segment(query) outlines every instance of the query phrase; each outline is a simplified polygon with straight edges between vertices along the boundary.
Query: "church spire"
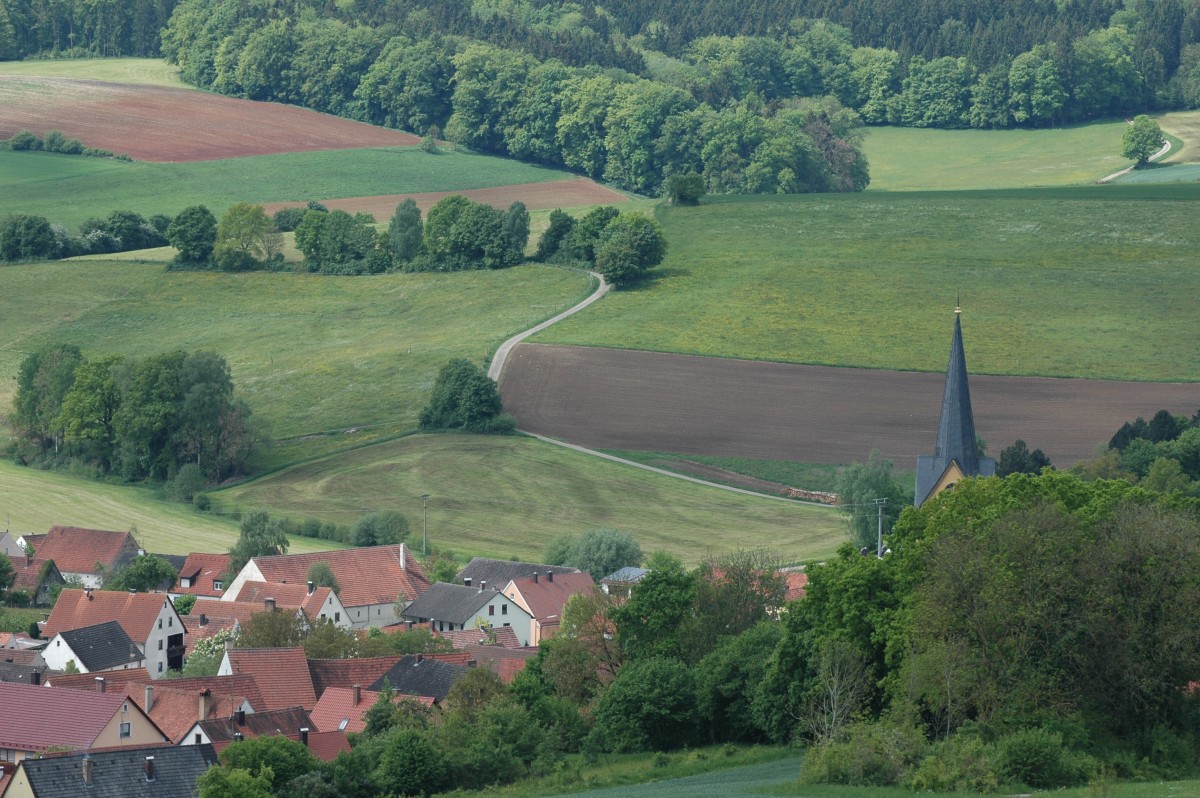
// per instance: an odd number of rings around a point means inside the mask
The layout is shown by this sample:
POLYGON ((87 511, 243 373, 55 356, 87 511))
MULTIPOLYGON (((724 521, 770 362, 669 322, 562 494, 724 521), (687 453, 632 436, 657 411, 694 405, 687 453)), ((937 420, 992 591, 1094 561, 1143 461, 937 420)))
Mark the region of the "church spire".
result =
POLYGON ((981 458, 978 453, 961 327, 961 307, 956 307, 954 329, 939 421, 934 455, 918 457, 915 503, 917 507, 939 490, 948 486, 958 477, 989 476, 994 474, 995 464, 993 458, 981 458))

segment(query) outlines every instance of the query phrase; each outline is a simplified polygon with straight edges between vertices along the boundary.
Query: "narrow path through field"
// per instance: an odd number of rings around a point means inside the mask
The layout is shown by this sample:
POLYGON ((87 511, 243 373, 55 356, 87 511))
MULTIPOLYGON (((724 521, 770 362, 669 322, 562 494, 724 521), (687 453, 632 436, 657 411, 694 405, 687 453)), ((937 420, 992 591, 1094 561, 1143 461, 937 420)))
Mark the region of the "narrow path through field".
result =
POLYGON ((610 286, 605 280, 603 276, 596 272, 589 272, 598 282, 598 286, 594 292, 578 304, 535 326, 510 338, 498 348, 488 369, 488 377, 498 383, 506 361, 512 349, 519 343, 526 338, 549 327, 558 322, 573 315, 597 301, 610 290, 610 286))
MULTIPOLYGON (((1098 180, 1097 183, 1102 184, 1108 183, 1115 179, 1132 171, 1137 166, 1134 164, 1121 170, 1106 176, 1098 180)), ((1161 149, 1150 157, 1147 161, 1155 161, 1159 160, 1167 154, 1171 149, 1171 144, 1169 140, 1164 139, 1163 145, 1161 149)))

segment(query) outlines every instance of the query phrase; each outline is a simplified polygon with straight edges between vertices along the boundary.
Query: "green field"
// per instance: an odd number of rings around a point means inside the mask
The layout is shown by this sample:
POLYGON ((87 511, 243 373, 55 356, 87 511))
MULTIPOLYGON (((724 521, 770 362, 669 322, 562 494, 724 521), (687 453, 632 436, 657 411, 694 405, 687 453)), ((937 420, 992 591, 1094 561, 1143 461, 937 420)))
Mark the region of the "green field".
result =
POLYGON ((0 61, 0 75, 16 75, 89 79, 131 84, 139 84, 183 88, 191 88, 180 80, 178 68, 161 59, 143 58, 90 58, 86 59, 57 59, 14 61, 0 61))
POLYGON ((1200 111, 1188 111, 1186 112, 1174 112, 1154 117, 1165 133, 1183 141, 1183 146, 1178 150, 1171 151, 1165 161, 1169 163, 1193 163, 1200 162, 1200 111))
POLYGON ((303 464, 212 494, 223 511, 238 507, 264 507, 281 514, 350 523, 371 510, 399 509, 419 533, 422 521, 421 494, 428 494, 428 532, 431 546, 463 554, 537 560, 551 537, 596 528, 617 528, 631 532, 646 552, 665 548, 694 564, 706 556, 744 548, 770 548, 790 561, 828 557, 846 538, 845 520, 835 510, 755 497, 707 487, 596 458, 527 438, 436 435, 407 437, 303 464))
POLYGON ((158 213, 173 215, 189 205, 205 204, 217 215, 239 200, 254 203, 462 190, 568 179, 575 175, 510 160, 456 151, 427 154, 416 147, 402 148, 369 148, 293 153, 185 163, 128 162, 33 152, 0 151, 0 219, 10 213, 37 214, 73 229, 89 217, 104 216, 112 210, 131 210, 147 216, 158 213))
POLYGON ((889 127, 864 128, 864 150, 869 160, 871 180, 869 191, 901 191, 1012 188, 1089 184, 1130 164, 1119 155, 1125 122, 1116 120, 1062 128, 1030 130, 941 130, 889 127))
POLYGON ((0 266, 0 407, 10 407, 16 369, 25 353, 51 342, 75 343, 91 358, 107 354, 147 355, 175 348, 217 350, 230 363, 238 390, 258 414, 270 421, 276 439, 296 439, 275 451, 271 462, 285 462, 413 427, 439 367, 454 356, 480 361, 504 339, 566 308, 591 291, 592 278, 578 272, 540 266, 447 274, 404 274, 358 277, 257 273, 165 272, 161 265, 103 261, 0 266), (342 431, 331 437, 307 437, 333 429, 342 431))
POLYGON ((881 193, 709 199, 698 208, 664 208, 661 215, 671 250, 653 279, 633 290, 623 291, 536 336, 538 342, 611 347, 842 366, 937 371, 945 369, 944 340, 956 299, 961 293, 965 324, 971 328, 971 371, 980 373, 1174 381, 1200 380, 1200 351, 1195 342, 1195 297, 1200 294, 1198 202, 1200 185, 1112 186, 992 192, 881 193))
MULTIPOLYGON (((194 551, 223 552, 232 545, 238 534, 238 524, 231 520, 197 513, 191 506, 164 500, 153 489, 107 484, 61 472, 49 472, 15 465, 0 459, 0 516, 4 517, 7 529, 17 533, 43 533, 56 524, 115 530, 136 530, 136 538, 148 551, 167 554, 184 554, 194 551)), ((327 542, 293 536, 290 550, 297 552, 324 550, 332 546, 327 542)))

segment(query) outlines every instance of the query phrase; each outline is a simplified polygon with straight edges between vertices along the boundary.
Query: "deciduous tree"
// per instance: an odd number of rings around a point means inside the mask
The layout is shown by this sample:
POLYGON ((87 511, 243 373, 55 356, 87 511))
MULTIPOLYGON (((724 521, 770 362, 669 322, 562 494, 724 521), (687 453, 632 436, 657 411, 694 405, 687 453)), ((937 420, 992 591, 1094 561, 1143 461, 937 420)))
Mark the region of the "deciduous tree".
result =
POLYGON ((1122 157, 1135 160, 1138 167, 1143 166, 1148 163, 1150 158, 1161 149, 1164 139, 1162 131, 1158 124, 1144 113, 1135 117, 1132 124, 1125 131, 1122 138, 1122 157))

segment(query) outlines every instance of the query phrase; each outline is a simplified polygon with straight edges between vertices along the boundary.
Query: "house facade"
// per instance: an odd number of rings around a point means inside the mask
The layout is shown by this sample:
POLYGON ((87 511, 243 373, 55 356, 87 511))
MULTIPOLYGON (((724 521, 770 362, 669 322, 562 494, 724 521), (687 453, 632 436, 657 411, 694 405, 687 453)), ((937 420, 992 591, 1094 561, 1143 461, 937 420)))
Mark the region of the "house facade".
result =
POLYGON ((132 641, 118 622, 110 621, 93 626, 60 632, 51 639, 41 653, 45 662, 51 670, 64 671, 72 667, 80 673, 92 673, 143 668, 145 664, 145 657, 140 647, 132 641))
POLYGON ((426 624, 435 633, 510 627, 514 630, 522 645, 530 645, 529 636, 531 617, 528 611, 508 596, 492 588, 436 583, 403 611, 404 618, 415 623, 426 624))
MULTIPOLYGON (((53 560, 65 579, 77 579, 84 587, 97 588, 102 586, 104 578, 117 572, 134 558, 144 553, 131 533, 55 525, 33 546, 35 558, 43 560, 53 560)), ((23 545, 30 541, 24 537, 17 539, 18 544, 23 545)))
POLYGON ((62 591, 43 631, 43 637, 52 637, 63 631, 79 629, 114 620, 141 649, 145 660, 145 666, 153 678, 160 678, 169 670, 182 668, 185 649, 186 626, 166 594, 123 592, 82 589, 67 589, 62 591))

